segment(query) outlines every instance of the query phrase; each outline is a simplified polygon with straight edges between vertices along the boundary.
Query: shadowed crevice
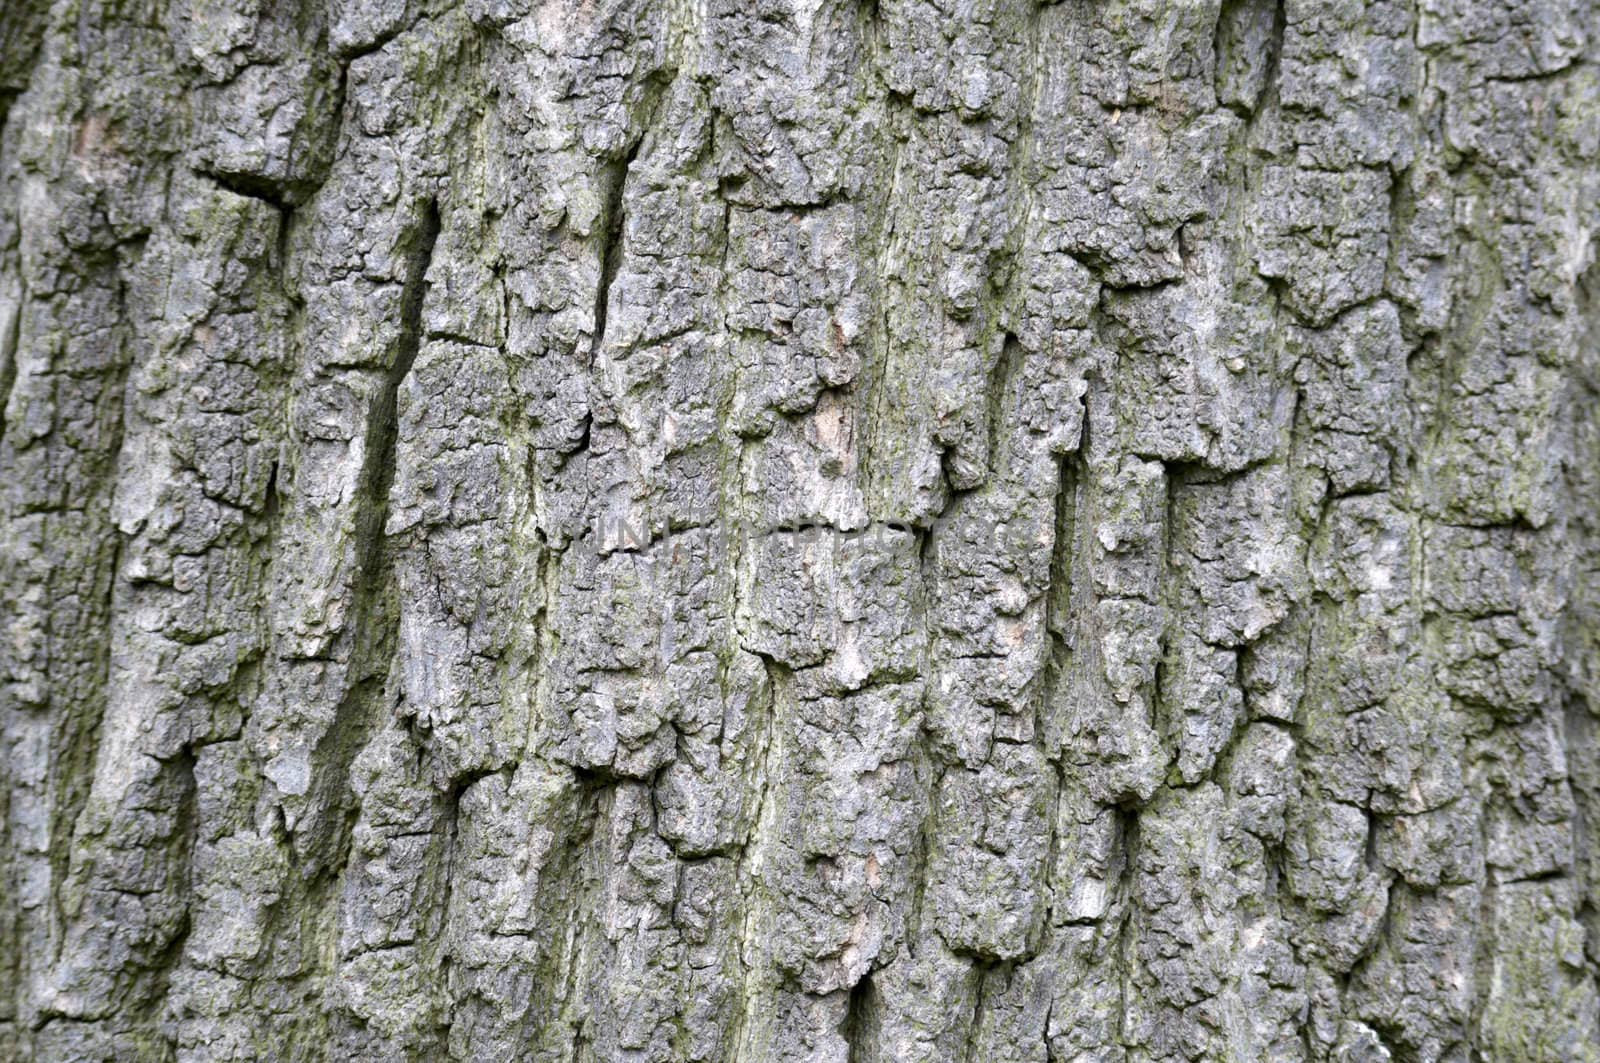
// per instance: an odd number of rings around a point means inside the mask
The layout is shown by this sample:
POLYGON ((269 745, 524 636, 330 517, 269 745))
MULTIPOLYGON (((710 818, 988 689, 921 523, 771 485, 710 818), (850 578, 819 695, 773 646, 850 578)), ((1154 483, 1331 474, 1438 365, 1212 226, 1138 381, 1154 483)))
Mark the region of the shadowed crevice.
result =
POLYGON ((363 498, 370 510, 372 520, 363 541, 369 555, 363 559, 363 577, 375 573, 381 552, 383 527, 388 515, 389 491, 394 478, 398 428, 398 391, 412 371, 422 341, 422 312, 428 284, 426 279, 441 226, 437 203, 431 200, 426 203, 420 221, 412 233, 400 309, 401 319, 396 352, 368 418, 368 445, 362 474, 363 498))
POLYGON ((847 1045, 848 1063, 878 1063, 879 1057, 872 1034, 878 1022, 877 1011, 877 996, 871 972, 863 976, 850 990, 846 1016, 842 1031, 847 1045))
POLYGON ((356 539, 357 571, 351 627, 353 640, 349 685, 315 751, 316 807, 330 812, 343 807, 341 828, 320 833, 313 867, 342 868, 356 812, 355 803, 346 786, 349 767, 365 743, 391 694, 389 679, 398 626, 398 604, 392 592, 392 572, 384 535, 395 468, 398 433, 398 391, 412 370, 421 342, 421 321, 429 267, 441 225, 437 207, 429 201, 410 235, 395 354, 370 408, 359 488, 356 539))
POLYGON ((4 335, 0 337, 0 442, 4 439, 7 425, 6 413, 17 376, 17 363, 21 337, 23 313, 27 302, 26 287, 19 287, 19 294, 15 312, 4 335))
POLYGON ((620 268, 624 216, 623 195, 628 172, 634 162, 643 137, 633 144, 625 158, 615 166, 608 186, 603 221, 605 226, 601 250, 600 275, 595 298, 593 343, 591 357, 601 349, 605 340, 610 289, 620 268))
POLYGON ((1284 0, 1223 0, 1214 32, 1213 53, 1216 88, 1219 101, 1244 117, 1258 112, 1275 86, 1285 35, 1286 14, 1284 0))

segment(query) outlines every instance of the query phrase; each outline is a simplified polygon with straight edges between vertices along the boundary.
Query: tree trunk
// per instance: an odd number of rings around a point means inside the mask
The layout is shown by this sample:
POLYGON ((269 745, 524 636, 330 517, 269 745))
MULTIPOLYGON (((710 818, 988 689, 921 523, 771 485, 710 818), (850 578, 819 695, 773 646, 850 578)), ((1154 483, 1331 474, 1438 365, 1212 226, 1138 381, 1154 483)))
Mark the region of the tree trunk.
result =
POLYGON ((921 1061, 1600 1060, 1600 271, 1600 8, 1595 0, 147 0, 7 0, 0 27, 0 1057, 19 1060, 921 1061))

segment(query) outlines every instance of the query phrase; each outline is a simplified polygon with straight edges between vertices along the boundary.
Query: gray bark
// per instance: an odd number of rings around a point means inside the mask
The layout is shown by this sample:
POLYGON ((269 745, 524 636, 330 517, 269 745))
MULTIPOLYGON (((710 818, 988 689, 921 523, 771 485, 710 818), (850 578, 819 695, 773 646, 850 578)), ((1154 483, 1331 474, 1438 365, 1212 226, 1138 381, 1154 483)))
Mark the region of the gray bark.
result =
POLYGON ((1600 6, 1593 0, 7 0, 0 39, 0 1057, 21 1060, 1375 1061, 1600 1060, 1600 641, 1600 6))

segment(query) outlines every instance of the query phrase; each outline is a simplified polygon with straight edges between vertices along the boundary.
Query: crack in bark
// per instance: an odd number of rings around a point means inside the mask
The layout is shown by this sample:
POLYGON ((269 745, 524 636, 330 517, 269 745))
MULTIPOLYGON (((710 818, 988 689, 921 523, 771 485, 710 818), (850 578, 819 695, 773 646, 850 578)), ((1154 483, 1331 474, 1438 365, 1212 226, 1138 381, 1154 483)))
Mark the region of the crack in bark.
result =
POLYGON ((401 300, 399 330, 394 356, 369 410, 360 485, 356 540, 357 573, 353 587, 350 669, 353 677, 330 725, 318 741, 312 763, 318 766, 314 787, 316 807, 331 810, 346 805, 343 828, 322 832, 313 864, 338 874, 347 859, 350 832, 356 812, 344 787, 349 767, 369 736, 389 684, 396 624, 396 603, 388 600, 390 578, 385 533, 398 444, 398 391, 411 372, 421 344, 421 320, 427 288, 426 278, 441 225, 437 205, 430 199, 410 234, 401 300))
POLYGON ((7 424, 7 412, 12 391, 17 378, 23 315, 28 301, 27 286, 19 284, 18 297, 14 315, 4 335, 0 337, 0 442, 4 441, 7 424))

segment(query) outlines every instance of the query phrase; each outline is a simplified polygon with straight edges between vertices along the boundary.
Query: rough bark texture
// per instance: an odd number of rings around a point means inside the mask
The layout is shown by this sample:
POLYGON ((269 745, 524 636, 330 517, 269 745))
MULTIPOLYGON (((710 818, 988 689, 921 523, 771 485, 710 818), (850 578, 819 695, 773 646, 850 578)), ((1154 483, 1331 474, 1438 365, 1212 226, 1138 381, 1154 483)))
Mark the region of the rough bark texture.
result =
POLYGON ((1600 276, 1600 5, 1591 0, 392 0, 7 0, 0 18, 0 744, 0 1056, 20 1060, 1463 1061, 1600 1060, 1600 276))

